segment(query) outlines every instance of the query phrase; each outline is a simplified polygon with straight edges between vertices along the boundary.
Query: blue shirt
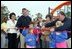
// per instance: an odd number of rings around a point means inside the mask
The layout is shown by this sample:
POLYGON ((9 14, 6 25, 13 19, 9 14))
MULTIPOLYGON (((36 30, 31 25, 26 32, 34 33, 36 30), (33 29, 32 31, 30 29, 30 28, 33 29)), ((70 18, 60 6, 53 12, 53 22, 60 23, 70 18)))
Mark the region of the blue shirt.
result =
POLYGON ((28 34, 29 30, 30 29, 25 29, 23 30, 22 31, 22 35, 25 36, 28 34))
POLYGON ((26 35, 25 40, 26 44, 30 46, 36 46, 36 36, 34 34, 30 34, 30 33, 26 35))
POLYGON ((65 31, 59 33, 61 34, 57 35, 56 32, 57 31, 53 32, 49 35, 50 39, 55 40, 55 42, 61 42, 66 40, 68 36, 67 37, 67 32, 65 31))
POLYGON ((22 14, 21 18, 20 16, 17 22, 16 27, 23 27, 21 26, 25 27, 28 27, 31 21, 31 18, 28 16, 23 16, 22 14))

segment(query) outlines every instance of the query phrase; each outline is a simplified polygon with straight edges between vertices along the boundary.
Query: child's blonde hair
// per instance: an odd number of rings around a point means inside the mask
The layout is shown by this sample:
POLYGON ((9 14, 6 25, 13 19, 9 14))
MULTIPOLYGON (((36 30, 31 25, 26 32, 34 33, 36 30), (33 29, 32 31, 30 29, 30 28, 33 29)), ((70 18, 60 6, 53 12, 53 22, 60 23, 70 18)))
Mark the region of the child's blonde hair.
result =
POLYGON ((60 21, 57 21, 56 23, 56 27, 59 27, 63 25, 64 24, 60 21))

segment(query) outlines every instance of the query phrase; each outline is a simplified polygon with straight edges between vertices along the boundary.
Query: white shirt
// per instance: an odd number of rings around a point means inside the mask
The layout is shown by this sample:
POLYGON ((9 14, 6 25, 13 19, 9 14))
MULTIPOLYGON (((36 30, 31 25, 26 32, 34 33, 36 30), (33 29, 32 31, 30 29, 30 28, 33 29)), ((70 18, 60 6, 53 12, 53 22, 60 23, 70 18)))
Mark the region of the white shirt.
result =
POLYGON ((17 33, 17 30, 15 29, 16 28, 15 26, 16 26, 17 21, 15 19, 14 22, 11 19, 7 21, 7 29, 8 29, 8 33, 17 33), (15 23, 14 23, 15 22, 15 23))

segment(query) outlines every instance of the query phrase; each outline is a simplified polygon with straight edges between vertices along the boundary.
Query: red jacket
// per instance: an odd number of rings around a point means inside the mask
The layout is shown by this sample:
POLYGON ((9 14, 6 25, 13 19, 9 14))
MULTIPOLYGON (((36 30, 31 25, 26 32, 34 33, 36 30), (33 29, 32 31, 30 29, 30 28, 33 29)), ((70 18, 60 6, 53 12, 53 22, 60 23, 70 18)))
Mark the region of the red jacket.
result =
POLYGON ((41 30, 37 28, 34 28, 33 31, 34 35, 35 33, 36 35, 41 33, 41 30))

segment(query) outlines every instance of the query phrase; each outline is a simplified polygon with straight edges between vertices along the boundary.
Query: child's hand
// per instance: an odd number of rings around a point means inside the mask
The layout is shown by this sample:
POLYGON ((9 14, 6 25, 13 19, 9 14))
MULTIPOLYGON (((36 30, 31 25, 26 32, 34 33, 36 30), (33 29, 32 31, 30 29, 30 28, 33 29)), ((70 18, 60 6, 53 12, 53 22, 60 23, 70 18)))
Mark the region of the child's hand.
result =
POLYGON ((56 29, 53 28, 51 28, 50 31, 52 32, 56 29))
POLYGON ((44 32, 41 33, 44 34, 44 32))

